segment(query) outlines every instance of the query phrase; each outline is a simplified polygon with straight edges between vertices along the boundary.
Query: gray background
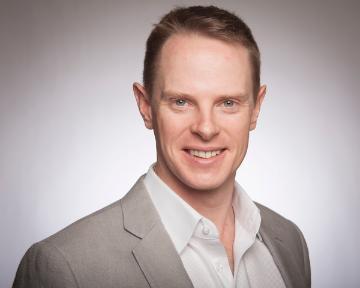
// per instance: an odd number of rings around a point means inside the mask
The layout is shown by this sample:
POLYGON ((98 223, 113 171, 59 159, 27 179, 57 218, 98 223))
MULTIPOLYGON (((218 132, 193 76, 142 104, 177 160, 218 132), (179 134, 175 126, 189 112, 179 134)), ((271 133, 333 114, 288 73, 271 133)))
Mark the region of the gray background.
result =
POLYGON ((144 128, 136 107, 131 87, 133 81, 141 79, 141 75, 145 41, 153 23, 176 4, 213 3, 238 13, 251 27, 262 51, 263 67, 262 82, 269 86, 257 130, 252 133, 248 154, 236 177, 254 199, 274 209, 298 224, 305 235, 310 251, 314 287, 359 287, 359 218, 360 199, 358 192, 360 183, 359 128, 360 103, 358 90, 360 67, 359 4, 355 1, 282 1, 278 0, 256 1, 130 1, 83 1, 41 0, 23 1, 13 0, 0 3, 0 228, 0 287, 9 287, 21 257, 31 244, 44 238, 83 216, 120 198, 155 159, 155 147, 152 133, 144 128))

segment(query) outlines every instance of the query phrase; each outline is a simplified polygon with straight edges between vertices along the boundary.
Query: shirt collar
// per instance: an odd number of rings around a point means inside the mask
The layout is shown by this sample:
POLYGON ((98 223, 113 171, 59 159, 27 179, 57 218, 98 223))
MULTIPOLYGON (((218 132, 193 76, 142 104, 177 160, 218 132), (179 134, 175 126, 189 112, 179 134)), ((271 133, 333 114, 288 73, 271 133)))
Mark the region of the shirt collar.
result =
POLYGON ((235 182, 235 192, 233 198, 233 206, 234 210, 235 218, 239 225, 250 235, 254 238, 260 236, 259 232, 261 221, 261 217, 260 212, 258 208, 246 192, 239 183, 235 182))
MULTIPOLYGON (((174 244, 176 251, 180 254, 189 242, 201 220, 212 223, 210 220, 202 216, 164 183, 155 173, 152 165, 149 169, 144 179, 144 183, 157 210, 161 220, 174 244)), ((259 210, 241 186, 235 181, 235 191, 233 199, 233 203, 236 225, 240 225, 253 240, 257 237, 260 226, 261 218, 259 210)))
POLYGON ((149 169, 144 179, 144 183, 157 210, 160 216, 160 218, 165 228, 173 242, 178 254, 180 254, 187 244, 192 236, 195 229, 202 216, 179 196, 164 183, 155 173, 152 165, 149 169))

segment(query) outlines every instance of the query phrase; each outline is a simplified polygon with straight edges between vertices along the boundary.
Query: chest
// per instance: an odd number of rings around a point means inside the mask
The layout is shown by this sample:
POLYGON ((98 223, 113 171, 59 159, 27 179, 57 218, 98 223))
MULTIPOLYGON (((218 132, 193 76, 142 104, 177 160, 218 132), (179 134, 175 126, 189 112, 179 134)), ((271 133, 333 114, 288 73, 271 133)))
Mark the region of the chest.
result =
POLYGON ((271 288, 285 288, 283 280, 276 266, 270 253, 264 244, 257 240, 246 248, 246 240, 242 243, 236 244, 227 251, 222 243, 218 240, 202 241, 198 239, 192 239, 181 255, 181 259, 188 274, 193 284, 194 288, 203 287, 213 288, 218 287, 225 287, 260 288, 264 287, 271 288), (231 268, 229 256, 230 257, 233 264, 232 270, 231 268), (228 255, 233 250, 233 254, 228 255))

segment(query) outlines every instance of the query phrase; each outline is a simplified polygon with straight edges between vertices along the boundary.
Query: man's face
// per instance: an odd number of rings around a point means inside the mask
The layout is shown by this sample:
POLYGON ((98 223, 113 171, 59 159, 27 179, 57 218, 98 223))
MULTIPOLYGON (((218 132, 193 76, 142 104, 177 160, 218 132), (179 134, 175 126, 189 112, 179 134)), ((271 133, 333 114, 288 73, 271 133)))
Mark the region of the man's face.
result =
POLYGON ((158 175, 172 188, 179 187, 195 190, 211 190, 220 188, 234 180, 236 171, 245 156, 248 144, 249 131, 255 128, 261 102, 265 93, 265 87, 261 87, 256 103, 254 101, 252 76, 248 50, 237 44, 231 44, 204 36, 179 34, 172 36, 166 41, 160 54, 152 99, 150 101, 142 86, 135 84, 134 89, 140 109, 147 127, 154 130, 157 146, 157 163, 155 169, 158 175))

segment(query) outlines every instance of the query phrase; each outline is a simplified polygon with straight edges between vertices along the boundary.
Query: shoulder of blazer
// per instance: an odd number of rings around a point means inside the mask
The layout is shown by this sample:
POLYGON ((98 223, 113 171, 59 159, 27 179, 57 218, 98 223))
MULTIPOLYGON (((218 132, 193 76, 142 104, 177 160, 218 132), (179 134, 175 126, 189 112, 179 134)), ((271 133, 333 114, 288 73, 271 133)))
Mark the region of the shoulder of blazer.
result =
MULTIPOLYGON (((17 271, 13 287, 38 287, 42 284, 46 287, 79 287, 87 283, 92 279, 92 283, 84 285, 87 287, 93 287, 97 285, 95 281, 103 279, 103 284, 112 279, 104 279, 107 274, 114 270, 118 278, 129 279, 127 270, 131 270, 133 274, 143 275, 137 264, 131 252, 139 242, 139 238, 129 233, 124 229, 123 212, 121 200, 119 200, 91 214, 80 219, 49 237, 35 244, 28 249, 21 262, 17 271)), ((134 280, 141 279, 134 284, 134 281, 128 284, 142 288, 141 276, 134 280)), ((145 278, 142 282, 146 283, 145 278)))
POLYGON ((272 210, 258 203, 256 204, 260 211, 261 217, 260 233, 274 260, 278 267, 287 287, 297 287, 301 288, 306 287, 311 287, 311 275, 308 248, 306 242, 302 233, 296 224, 280 215, 272 210))

